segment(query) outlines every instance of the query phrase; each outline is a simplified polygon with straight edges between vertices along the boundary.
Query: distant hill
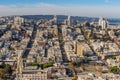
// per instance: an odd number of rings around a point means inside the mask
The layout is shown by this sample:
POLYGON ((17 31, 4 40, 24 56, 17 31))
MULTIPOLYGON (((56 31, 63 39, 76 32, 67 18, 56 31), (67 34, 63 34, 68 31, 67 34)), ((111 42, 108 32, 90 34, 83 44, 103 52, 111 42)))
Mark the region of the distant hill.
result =
MULTIPOLYGON (((25 18, 25 19, 37 21, 41 19, 47 19, 48 20, 53 19, 54 15, 22 15, 21 17, 25 18)), ((87 17, 75 16, 71 16, 71 19, 72 21, 77 20, 81 22, 98 22, 99 18, 91 17, 87 17)), ((108 22, 111 24, 119 24, 120 26, 120 18, 108 18, 108 22)), ((65 15, 57 15, 57 18, 58 22, 61 22, 65 20, 66 18, 67 20, 67 16, 65 15)))
MULTIPOLYGON (((31 20, 29 19, 34 20, 46 19, 50 20, 48 19, 53 19, 54 15, 22 15, 24 16, 20 16, 26 19, 28 19, 31 20)), ((86 17, 72 16, 71 15, 71 20, 77 20, 82 22, 86 22, 84 21, 88 22, 92 22, 93 21, 97 22, 98 20, 98 18, 86 17)), ((58 21, 62 21, 68 18, 67 17, 66 15, 57 15, 57 17, 58 21)))

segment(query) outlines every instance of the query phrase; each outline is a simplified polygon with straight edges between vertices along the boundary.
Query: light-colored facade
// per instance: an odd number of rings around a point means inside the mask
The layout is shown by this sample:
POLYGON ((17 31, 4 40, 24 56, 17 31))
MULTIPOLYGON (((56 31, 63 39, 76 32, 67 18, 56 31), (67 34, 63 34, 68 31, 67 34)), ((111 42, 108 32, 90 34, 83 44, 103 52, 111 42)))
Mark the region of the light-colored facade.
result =
POLYGON ((77 42, 76 45, 76 54, 80 55, 78 56, 83 56, 83 52, 84 46, 83 48, 83 43, 77 42))
POLYGON ((20 24, 24 23, 24 18, 22 18, 17 16, 15 17, 14 18, 14 25, 22 25, 20 24))
POLYGON ((47 73, 43 72, 23 72, 22 75, 22 80, 47 80, 47 73))
POLYGON ((100 18, 99 21, 99 25, 100 27, 101 25, 102 29, 106 29, 108 25, 108 21, 105 19, 104 18, 100 18))

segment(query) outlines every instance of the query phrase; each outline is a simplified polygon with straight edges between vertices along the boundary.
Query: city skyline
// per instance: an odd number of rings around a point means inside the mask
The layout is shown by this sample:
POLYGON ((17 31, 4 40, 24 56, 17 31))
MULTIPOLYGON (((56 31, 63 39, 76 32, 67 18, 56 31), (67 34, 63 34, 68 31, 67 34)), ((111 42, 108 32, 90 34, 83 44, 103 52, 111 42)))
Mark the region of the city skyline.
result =
POLYGON ((0 6, 0 15, 9 15, 7 16, 0 17, 0 80, 89 80, 120 80, 120 25, 119 10, 117 10, 120 6, 115 3, 110 3, 114 0, 107 0, 104 2, 100 3, 93 0, 94 3, 90 2, 85 2, 81 0, 81 4, 79 1, 74 1, 72 6, 72 1, 67 4, 67 0, 65 1, 61 0, 61 2, 57 0, 52 0, 50 3, 48 0, 42 1, 33 1, 29 0, 29 4, 27 0, 16 2, 14 2, 19 0, 15 0, 9 3, 9 1, 5 3, 1 1, 3 5, 0 6), (109 18, 111 17, 116 17, 117 18, 109 18), (98 18, 97 16, 102 16, 98 18), (118 6, 118 8, 114 7, 118 6), (115 16, 115 14, 119 14, 117 15, 115 16))
POLYGON ((97 17, 101 16, 104 17, 112 17, 119 18, 120 11, 118 10, 120 6, 119 7, 119 3, 120 1, 118 0, 94 0, 90 1, 84 0, 75 0, 77 1, 71 0, 72 1, 66 0, 60 0, 62 1, 56 0, 34 0, 36 1, 30 0, 23 0, 25 1, 16 0, 12 1, 6 0, 2 1, 0 1, 0 9, 1 11, 0 16, 17 15, 35 15, 44 14, 48 15, 46 14, 55 15, 63 15, 80 16, 97 17))

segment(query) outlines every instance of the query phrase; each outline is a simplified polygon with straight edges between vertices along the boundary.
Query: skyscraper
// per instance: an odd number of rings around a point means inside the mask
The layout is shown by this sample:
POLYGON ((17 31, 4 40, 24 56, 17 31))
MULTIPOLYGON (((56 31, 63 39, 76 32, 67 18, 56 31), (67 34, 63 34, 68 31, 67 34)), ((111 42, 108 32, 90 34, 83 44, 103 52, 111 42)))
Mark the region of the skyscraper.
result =
POLYGON ((53 20, 55 25, 56 23, 57 25, 57 16, 55 14, 53 20))
POLYGON ((71 22, 70 16, 68 16, 67 23, 68 26, 70 26, 71 22))
POLYGON ((105 19, 101 17, 100 19, 99 17, 99 21, 98 25, 101 26, 102 29, 106 29, 108 25, 108 21, 105 19))

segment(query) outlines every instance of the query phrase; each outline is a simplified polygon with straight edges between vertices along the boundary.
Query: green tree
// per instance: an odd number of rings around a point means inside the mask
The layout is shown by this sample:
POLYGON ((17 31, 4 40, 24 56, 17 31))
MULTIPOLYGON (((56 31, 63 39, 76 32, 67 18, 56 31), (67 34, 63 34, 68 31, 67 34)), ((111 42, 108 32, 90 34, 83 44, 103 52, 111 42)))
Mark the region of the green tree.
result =
POLYGON ((9 64, 5 64, 4 61, 1 65, 2 69, 4 69, 7 73, 7 74, 11 75, 12 74, 12 70, 10 65, 9 64))
POLYGON ((2 62, 1 67, 3 68, 7 67, 6 66, 5 62, 2 62))
POLYGON ((37 66, 40 65, 36 62, 33 62, 32 65, 33 66, 37 66))
POLYGON ((4 68, 9 75, 13 74, 12 73, 12 70, 10 65, 8 64, 6 64, 6 66, 4 68))
POLYGON ((43 64, 43 68, 47 68, 49 66, 47 64, 43 64))
POLYGON ((63 45, 66 43, 62 40, 61 43, 63 45))
POLYGON ((43 64, 42 67, 45 68, 53 66, 53 62, 50 62, 43 64))
POLYGON ((116 66, 112 66, 111 68, 110 66, 110 71, 114 73, 120 73, 120 69, 116 66))
POLYGON ((84 25, 86 26, 90 26, 90 23, 88 22, 84 25))

